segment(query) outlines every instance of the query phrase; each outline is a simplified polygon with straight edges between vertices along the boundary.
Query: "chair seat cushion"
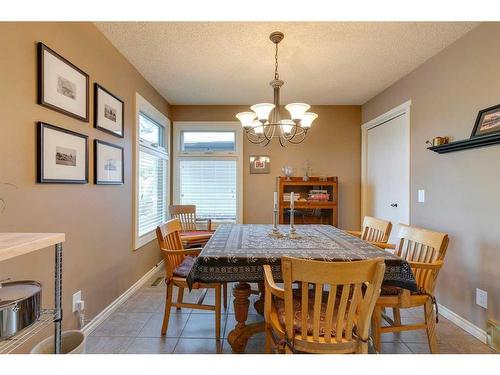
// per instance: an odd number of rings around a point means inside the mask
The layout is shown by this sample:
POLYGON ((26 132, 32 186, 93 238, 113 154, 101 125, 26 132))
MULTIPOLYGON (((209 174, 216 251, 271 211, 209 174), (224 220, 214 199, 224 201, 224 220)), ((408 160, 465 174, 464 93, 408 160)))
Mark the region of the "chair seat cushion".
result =
POLYGON ((195 258, 188 256, 186 256, 182 262, 174 269, 173 274, 174 276, 179 277, 187 277, 193 266, 195 261, 195 258))
MULTIPOLYGON (((386 286, 382 285, 381 287, 381 291, 380 295, 383 296, 392 296, 400 294, 401 288, 394 286, 386 286)), ((420 289, 419 291, 412 291, 411 294, 414 295, 425 295, 426 293, 425 291, 420 289)))
POLYGON ((184 231, 180 233, 181 237, 181 238, 186 236, 205 235, 211 235, 215 232, 211 231, 205 230, 196 230, 194 231, 184 231))
MULTIPOLYGON (((298 334, 302 333, 302 316, 303 312, 301 300, 301 290, 293 290, 294 331, 298 334)), ((307 335, 313 335, 313 320, 314 302, 315 294, 313 290, 309 290, 308 297, 307 335)), ((319 335, 324 337, 326 323, 325 319, 327 304, 328 292, 323 292, 320 316, 319 335)), ((285 305, 284 300, 274 297, 273 301, 278 317, 280 323, 284 328, 285 324, 285 305)), ((335 311, 331 325, 335 326, 337 318, 335 311)), ((332 327, 332 336, 335 336, 335 328, 332 327)), ((346 310, 348 312, 349 303, 346 310)), ((344 319, 344 328, 346 323, 344 319)))

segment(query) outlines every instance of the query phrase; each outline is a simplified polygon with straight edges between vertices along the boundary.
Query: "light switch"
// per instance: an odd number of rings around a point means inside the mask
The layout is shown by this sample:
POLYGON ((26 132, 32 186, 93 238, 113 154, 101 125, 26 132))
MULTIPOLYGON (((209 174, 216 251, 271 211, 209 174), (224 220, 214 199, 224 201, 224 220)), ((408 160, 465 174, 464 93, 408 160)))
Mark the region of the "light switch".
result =
POLYGON ((421 189, 419 189, 418 192, 418 203, 424 203, 425 201, 425 190, 421 189))

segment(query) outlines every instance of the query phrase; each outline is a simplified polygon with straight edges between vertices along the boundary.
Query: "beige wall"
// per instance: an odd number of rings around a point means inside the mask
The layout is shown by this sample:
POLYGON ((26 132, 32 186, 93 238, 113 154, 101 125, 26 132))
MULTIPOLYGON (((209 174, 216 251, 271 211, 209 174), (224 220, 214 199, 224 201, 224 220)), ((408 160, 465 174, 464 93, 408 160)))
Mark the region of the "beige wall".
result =
POLYGON ((496 47, 500 39, 500 23, 489 23, 481 25, 367 103, 363 107, 363 123, 370 120, 407 100, 412 100, 410 123, 411 143, 411 224, 449 233, 451 239, 444 267, 438 280, 438 302, 483 329, 487 318, 500 318, 500 164, 500 146, 494 146, 440 155, 426 149, 425 141, 435 136, 451 136, 455 140, 469 138, 478 110, 500 103, 500 52, 496 47), (475 288, 480 288, 488 291, 488 311, 475 304, 475 288), (417 189, 426 189, 426 203, 417 203, 417 189))
MULTIPOLYGON (((252 144, 246 140, 244 144, 243 199, 244 199, 243 216, 244 223, 270 223, 272 219, 272 202, 276 176, 281 175, 281 166, 290 165, 294 168, 294 175, 301 176, 304 161, 308 159, 312 162, 313 175, 321 174, 339 177, 339 227, 349 229, 358 229, 360 224, 360 132, 361 114, 359 106, 313 106, 311 110, 318 113, 318 117, 304 142, 298 145, 290 145, 283 149, 275 140, 267 147, 252 144), (249 173, 249 155, 269 155, 271 159, 271 173, 260 175, 249 173)), ((235 114, 241 111, 248 110, 249 106, 172 106, 172 121, 236 121, 235 114)))
MULTIPOLYGON (((14 183, 18 189, 0 186, 0 195, 7 201, 7 207, 0 217, 0 231, 51 232, 65 232, 67 238, 63 252, 64 327, 76 327, 76 320, 71 311, 71 295, 78 290, 82 290, 88 320, 92 318, 133 284, 160 260, 160 253, 154 242, 133 253, 132 194, 132 133, 135 120, 135 93, 138 92, 164 114, 168 114, 168 104, 91 23, 0 23, 0 43, 2 50, 0 57, 0 181, 14 183), (79 121, 36 104, 36 41, 42 41, 90 75, 90 123, 79 121), (90 183, 84 185, 36 184, 36 139, 35 124, 38 120, 85 134, 89 136, 90 183), (125 139, 118 138, 93 128, 93 82, 99 83, 125 101, 125 139), (120 186, 98 186, 93 184, 93 141, 97 138, 125 147, 125 184, 120 186)), ((53 290, 53 249, 48 249, 0 264, 0 279, 11 277, 15 279, 28 278, 43 281, 44 306, 52 306, 53 290)))

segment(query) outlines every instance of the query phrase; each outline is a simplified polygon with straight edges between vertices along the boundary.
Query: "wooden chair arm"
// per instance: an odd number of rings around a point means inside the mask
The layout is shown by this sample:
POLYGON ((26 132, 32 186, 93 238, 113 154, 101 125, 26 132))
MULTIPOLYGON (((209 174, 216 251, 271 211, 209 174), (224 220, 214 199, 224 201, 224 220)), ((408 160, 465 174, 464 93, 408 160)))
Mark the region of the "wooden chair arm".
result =
POLYGON ((264 277, 266 293, 269 292, 274 295, 281 299, 284 299, 284 289, 278 287, 275 283, 272 274, 271 268, 268 264, 263 266, 264 272, 264 277))
POLYGON ((362 233, 361 231, 357 231, 345 230, 345 232, 356 237, 361 237, 362 233))
POLYGON ((438 270, 443 266, 444 262, 440 260, 432 263, 424 263, 420 262, 408 261, 408 263, 411 267, 413 269, 423 269, 434 270, 438 270))
POLYGON ((165 254, 166 255, 177 255, 192 256, 190 255, 198 256, 202 249, 200 248, 189 249, 169 250, 162 248, 161 249, 165 254))
POLYGON ((396 245, 395 244, 391 244, 379 242, 369 242, 369 243, 382 249, 396 249, 396 245))

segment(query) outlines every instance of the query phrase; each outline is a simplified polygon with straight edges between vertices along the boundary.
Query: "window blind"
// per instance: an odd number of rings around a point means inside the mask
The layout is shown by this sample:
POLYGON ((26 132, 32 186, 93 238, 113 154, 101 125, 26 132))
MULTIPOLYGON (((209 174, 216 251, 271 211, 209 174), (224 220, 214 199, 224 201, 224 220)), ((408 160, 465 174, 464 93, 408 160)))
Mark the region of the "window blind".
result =
POLYGON ((167 205, 166 200, 166 171, 167 165, 166 158, 140 149, 139 156, 139 192, 138 215, 138 234, 141 236, 153 230, 166 220, 167 205))
POLYGON ((236 221, 237 213, 237 164, 236 160, 222 160, 212 159, 198 160, 180 159, 180 198, 181 204, 195 204, 198 218, 205 219, 209 219, 220 221, 236 221))

